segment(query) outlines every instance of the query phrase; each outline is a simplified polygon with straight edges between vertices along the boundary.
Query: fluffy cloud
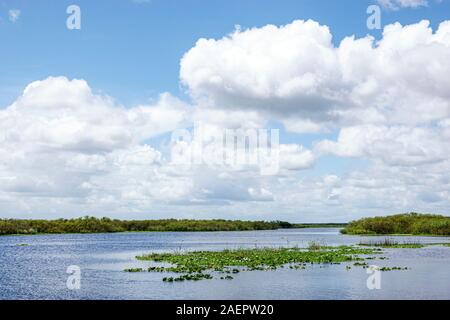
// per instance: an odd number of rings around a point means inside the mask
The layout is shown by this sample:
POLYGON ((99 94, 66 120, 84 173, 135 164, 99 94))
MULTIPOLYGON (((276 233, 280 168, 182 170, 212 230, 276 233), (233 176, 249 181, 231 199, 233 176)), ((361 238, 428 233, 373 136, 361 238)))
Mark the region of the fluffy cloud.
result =
POLYGON ((443 129, 435 128, 394 126, 393 127, 368 125, 349 127, 341 129, 337 142, 325 140, 319 143, 316 147, 316 151, 320 152, 329 153, 344 157, 364 157, 372 159, 380 160, 391 166, 414 166, 438 162, 447 160, 450 153, 450 147, 448 143, 448 133, 445 133, 443 129))
POLYGON ((12 9, 8 11, 8 17, 11 22, 14 23, 18 21, 20 17, 21 11, 17 9, 12 9))
MULTIPOLYGON (((146 140, 160 134, 186 125, 188 116, 188 106, 168 94, 162 94, 154 105, 126 108, 116 105, 111 98, 93 93, 85 81, 57 77, 34 82, 26 87, 22 95, 10 106, 0 111, 0 193, 3 198, 18 202, 36 198, 46 198, 62 202, 80 201, 85 204, 92 199, 119 199, 133 183, 137 186, 145 180, 165 174, 159 172, 162 157, 160 152, 145 144, 146 140)), ((167 189, 176 182, 166 182, 167 189)), ((155 187, 147 192, 158 193, 155 187)), ((176 192, 167 192, 172 195, 176 192)))
POLYGON ((343 89, 340 83, 341 76, 336 68, 337 59, 331 43, 331 35, 328 28, 312 21, 297 21, 289 25, 280 28, 271 25, 258 29, 252 29, 242 32, 237 30, 228 37, 218 40, 201 39, 182 59, 180 75, 182 82, 187 85, 193 97, 203 106, 226 109, 256 110, 267 113, 284 115, 288 113, 318 120, 324 116, 329 119, 334 118, 330 110, 342 104, 343 89), (318 109, 324 110, 319 114, 318 109))
POLYGON ((243 31, 237 30, 228 36, 218 40, 202 39, 182 58, 180 77, 197 103, 205 109, 239 110, 256 111, 268 118, 281 120, 287 127, 295 132, 310 132, 351 124, 388 122, 400 124, 412 124, 427 123, 448 117, 450 113, 449 85, 450 59, 450 22, 443 22, 434 33, 427 21, 402 27, 399 23, 387 25, 379 42, 370 36, 362 38, 347 37, 337 46, 333 45, 330 29, 310 20, 299 21, 280 27, 270 25, 243 31))
POLYGON ((75 80, 71 81, 66 78, 60 77, 34 82, 26 87, 21 97, 5 110, 0 111, 0 139, 3 147, 19 147, 28 150, 49 152, 53 150, 86 153, 106 152, 121 148, 125 148, 156 135, 176 128, 186 123, 188 110, 186 105, 167 94, 162 94, 157 104, 153 106, 140 106, 128 109, 115 105, 111 98, 93 94, 86 82, 82 80, 75 80))
MULTIPOLYGON (((159 151, 146 143, 149 139, 174 130, 191 126, 196 117, 191 107, 168 94, 162 94, 156 104, 126 108, 116 104, 112 98, 94 93, 84 80, 70 80, 64 77, 52 77, 31 83, 13 104, 0 111, 0 209, 11 207, 18 211, 44 212, 80 210, 92 213, 105 212, 145 212, 158 206, 177 205, 224 205, 233 202, 266 202, 274 199, 267 182, 259 178, 259 169, 256 165, 214 166, 206 162, 179 164, 172 163, 164 145, 159 151)), ((310 151, 296 145, 282 145, 281 152, 286 157, 280 166, 282 170, 294 171, 311 167, 315 160, 310 151)), ((223 132, 223 127, 211 122, 206 127, 206 140, 193 140, 190 148, 199 143, 204 147, 203 159, 224 149, 211 148, 208 136, 223 132)))
MULTIPOLYGON (((330 29, 313 21, 295 21, 285 26, 277 27, 272 25, 235 32, 219 40, 202 39, 182 58, 180 77, 199 107, 197 112, 248 113, 264 124, 264 119, 281 121, 287 130, 296 133, 327 131, 338 131, 337 141, 326 140, 316 143, 313 149, 300 152, 301 146, 282 146, 283 154, 280 160, 284 168, 311 168, 313 164, 331 154, 341 158, 360 158, 372 161, 362 169, 355 169, 341 176, 332 174, 302 179, 299 175, 282 177, 271 181, 271 191, 274 196, 273 210, 293 213, 292 208, 302 208, 298 214, 303 212, 320 217, 327 214, 325 208, 333 207, 333 211, 360 215, 363 210, 369 215, 383 210, 396 211, 418 210, 444 212, 450 200, 448 190, 449 155, 450 79, 450 21, 442 22, 434 32, 426 21, 404 26, 397 23, 386 26, 381 39, 346 37, 337 46, 333 43, 330 29), (296 150, 295 156, 289 157, 289 150, 296 150)), ((415 7, 427 4, 422 1, 385 2, 403 7, 415 7)), ((344 215, 339 218, 345 221, 352 218, 344 215)))
POLYGON ((281 169, 292 170, 303 170, 311 168, 315 164, 316 160, 316 155, 310 150, 306 149, 302 146, 297 144, 281 144, 280 147, 280 165, 281 169))
POLYGON ((285 219, 295 221, 346 221, 358 216, 412 210, 445 212, 450 204, 450 167, 448 142, 450 138, 450 22, 443 22, 434 32, 427 21, 405 26, 393 24, 386 27, 381 39, 347 37, 336 46, 329 28, 312 21, 296 21, 283 27, 268 26, 235 32, 219 40, 201 39, 181 60, 180 78, 192 97, 192 106, 166 93, 151 105, 128 107, 120 106, 110 97, 94 93, 85 81, 50 78, 30 84, 13 104, 0 111, 0 209, 4 212, 36 212, 59 215, 89 213, 143 218, 142 213, 191 218, 208 217, 285 219), (200 144, 202 158, 211 159, 227 151, 227 147, 215 144, 208 137, 223 133, 223 129, 259 129, 270 125, 275 121, 282 122, 286 130, 297 133, 329 130, 338 137, 316 142, 310 150, 290 139, 290 143, 279 145, 279 174, 270 176, 261 175, 259 165, 249 164, 230 165, 226 163, 172 163, 166 134, 178 128, 192 134, 191 126, 199 122, 205 125, 206 136, 176 143, 195 155, 200 144), (150 145, 151 139, 165 134, 159 148, 150 145), (338 168, 333 156, 347 162, 350 169, 338 168), (362 167, 351 166, 355 158, 367 161, 362 167), (319 170, 310 171, 317 163, 319 170))
POLYGON ((379 4, 380 4, 386 8, 393 10, 397 10, 400 8, 415 8, 429 5, 427 0, 377 0, 379 4))

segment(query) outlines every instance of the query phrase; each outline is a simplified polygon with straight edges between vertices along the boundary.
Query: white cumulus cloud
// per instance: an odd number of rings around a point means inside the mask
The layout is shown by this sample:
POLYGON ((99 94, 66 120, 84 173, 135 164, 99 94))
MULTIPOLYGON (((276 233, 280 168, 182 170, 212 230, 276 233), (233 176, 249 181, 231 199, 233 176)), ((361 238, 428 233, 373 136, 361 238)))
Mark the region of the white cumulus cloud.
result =
POLYGON ((22 12, 18 9, 10 9, 8 12, 8 17, 11 22, 14 23, 18 21, 20 17, 21 13, 22 12))
POLYGON ((400 8, 416 8, 426 6, 428 5, 428 0, 377 0, 379 4, 383 6, 388 9, 394 10, 398 10, 400 8))
POLYGON ((331 30, 314 21, 298 21, 279 27, 271 25, 235 32, 219 40, 202 39, 182 58, 180 76, 195 101, 204 109, 209 109, 257 111, 260 115, 284 122, 287 128, 295 132, 312 132, 351 124, 388 122, 402 124, 428 123, 446 118, 450 115, 449 85, 450 61, 450 21, 443 22, 434 33, 427 21, 405 26, 398 23, 386 26, 379 42, 369 36, 363 38, 347 37, 337 46, 333 44, 331 30))
MULTIPOLYGON (((193 99, 190 105, 166 93, 161 94, 158 100, 150 105, 128 107, 120 105, 111 97, 95 93, 85 80, 70 80, 64 77, 52 77, 29 84, 15 102, 0 111, 0 211, 21 214, 63 215, 100 214, 143 218, 142 214, 192 218, 207 217, 287 219, 293 221, 347 221, 358 216, 410 210, 444 212, 450 205, 450 149, 450 21, 443 22, 434 31, 427 20, 404 26, 398 23, 386 26, 380 39, 348 37, 336 44, 328 27, 311 20, 294 22, 280 27, 272 25, 234 32, 220 39, 201 39, 183 56, 179 77, 193 99), (150 144, 150 140, 178 129, 190 130, 197 121, 205 125, 207 136, 229 129, 259 129, 280 121, 287 131, 296 133, 327 131, 337 135, 315 142, 308 149, 289 135, 289 143, 280 143, 279 175, 261 176, 258 165, 197 164, 184 166, 171 163, 164 140, 159 147, 150 144), (337 170, 332 157, 343 158, 351 164, 354 159, 366 160, 364 166, 337 170)), ((178 142, 195 155, 199 144, 203 146, 202 157, 211 159, 227 150, 223 145, 213 145, 210 140, 200 140, 178 142)))

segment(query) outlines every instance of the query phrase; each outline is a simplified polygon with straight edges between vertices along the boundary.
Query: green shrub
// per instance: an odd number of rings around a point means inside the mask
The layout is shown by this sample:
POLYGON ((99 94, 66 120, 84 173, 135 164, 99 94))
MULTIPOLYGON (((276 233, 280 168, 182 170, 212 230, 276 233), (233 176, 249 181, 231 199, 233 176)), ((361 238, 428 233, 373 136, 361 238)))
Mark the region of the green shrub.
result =
POLYGON ((37 220, 0 219, 0 235, 25 234, 39 234, 46 233, 50 234, 71 233, 101 233, 128 232, 153 232, 171 231, 175 232, 184 231, 194 232, 199 231, 234 231, 257 230, 272 230, 282 228, 290 228, 292 225, 286 222, 277 221, 273 222, 257 221, 240 221, 218 220, 177 220, 173 219, 157 220, 135 220, 131 221, 115 220, 107 218, 84 217, 75 219, 37 220))
POLYGON ((450 235, 450 217, 439 215, 411 213, 382 217, 366 218, 352 222, 345 227, 341 232, 345 234, 373 235, 380 234, 402 234, 425 235, 448 236, 450 235))

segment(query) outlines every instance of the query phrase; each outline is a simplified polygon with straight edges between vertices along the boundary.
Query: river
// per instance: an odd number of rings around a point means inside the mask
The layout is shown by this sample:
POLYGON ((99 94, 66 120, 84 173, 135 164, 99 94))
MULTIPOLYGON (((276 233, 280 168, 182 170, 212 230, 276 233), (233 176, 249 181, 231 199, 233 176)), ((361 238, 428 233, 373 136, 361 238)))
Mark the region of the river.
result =
MULTIPOLYGON (((430 246, 419 249, 383 249, 386 260, 371 260, 369 263, 380 267, 387 266, 409 267, 404 271, 381 272, 380 289, 368 290, 367 283, 368 275, 366 269, 354 267, 347 271, 345 265, 313 265, 304 270, 281 269, 274 271, 262 271, 242 272, 234 276, 235 280, 207 280, 196 282, 162 283, 163 273, 125 273, 124 268, 149 266, 149 262, 135 260, 136 255, 152 252, 191 250, 217 250, 229 248, 280 246, 307 246, 310 241, 317 241, 327 245, 344 245, 357 244, 362 240, 374 240, 378 237, 342 236, 336 228, 315 228, 311 229, 289 229, 269 231, 196 233, 187 232, 94 234, 82 234, 15 236, 0 237, 0 299, 174 299, 390 299, 450 299, 450 247, 440 246, 430 246), (80 268, 80 290, 69 290, 66 283, 69 276, 67 268, 74 265, 80 268)), ((401 237, 399 241, 418 241, 422 243, 435 243, 450 242, 450 238, 428 237, 401 237)))

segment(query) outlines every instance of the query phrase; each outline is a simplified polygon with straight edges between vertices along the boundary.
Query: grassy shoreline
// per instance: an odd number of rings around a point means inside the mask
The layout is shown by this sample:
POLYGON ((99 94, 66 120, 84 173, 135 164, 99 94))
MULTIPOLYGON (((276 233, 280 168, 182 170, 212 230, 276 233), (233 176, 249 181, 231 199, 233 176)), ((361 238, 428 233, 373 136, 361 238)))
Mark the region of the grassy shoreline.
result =
POLYGON ((258 231, 283 229, 324 228, 340 228, 345 226, 345 224, 337 223, 322 223, 294 224, 282 221, 253 221, 231 220, 215 219, 217 220, 190 220, 186 219, 182 220, 170 219, 148 220, 122 220, 106 218, 85 217, 73 219, 41 220, 27 219, 0 219, 0 236, 15 236, 38 235, 65 234, 88 234, 111 233, 163 232, 225 232, 232 231, 236 232, 245 231, 258 231))
POLYGON ((450 217, 440 215, 411 213, 407 213, 383 217, 378 217, 366 218, 351 222, 345 228, 341 230, 341 234, 354 235, 360 235, 375 236, 379 235, 416 236, 450 236, 450 217))
POLYGON ((247 221, 218 219, 214 220, 180 220, 172 219, 150 220, 121 220, 105 218, 86 217, 74 219, 40 220, 0 219, 0 236, 15 236, 61 234, 87 234, 110 233, 159 232, 212 232, 245 231, 258 231, 284 229, 325 228, 342 228, 341 233, 347 235, 354 235, 377 236, 383 235, 400 236, 450 236, 450 217, 425 214, 410 213, 384 217, 365 218, 348 223, 292 223, 280 221, 247 221))
POLYGON ((27 235, 64 234, 85 234, 108 233, 143 232, 213 232, 236 231, 273 230, 293 227, 291 223, 280 221, 254 221, 220 220, 177 220, 173 219, 155 220, 115 220, 107 218, 84 217, 75 219, 39 220, 0 219, 0 236, 27 235))

